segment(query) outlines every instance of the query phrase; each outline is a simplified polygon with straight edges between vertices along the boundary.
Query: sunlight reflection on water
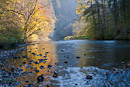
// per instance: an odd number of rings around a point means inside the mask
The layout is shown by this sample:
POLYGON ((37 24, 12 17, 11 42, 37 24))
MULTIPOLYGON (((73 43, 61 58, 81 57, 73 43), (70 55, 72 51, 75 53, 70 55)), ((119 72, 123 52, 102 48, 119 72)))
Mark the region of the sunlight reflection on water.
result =
POLYGON ((110 86, 114 85, 121 86, 123 85, 128 86, 129 84, 130 72, 125 70, 125 64, 129 63, 130 59, 129 50, 130 52, 130 42, 128 41, 127 43, 123 41, 99 41, 79 40, 71 40, 67 41, 62 41, 42 42, 38 42, 32 45, 27 46, 22 52, 16 54, 14 58, 12 59, 8 59, 5 63, 4 61, 3 66, 5 66, 1 68, 6 70, 4 71, 8 76, 8 78, 13 78, 17 82, 16 83, 12 85, 16 85, 20 87, 22 86, 29 87, 37 86, 41 87, 49 85, 51 87, 81 87, 86 87, 90 86, 99 87, 110 86), (93 80, 87 80, 86 77, 87 73, 93 76, 93 80), (43 79, 38 80, 39 75, 40 76, 43 75, 43 79), (118 71, 113 71, 112 68, 116 67, 118 71), (39 84, 38 81, 42 81, 39 84), (109 74, 107 78, 107 73, 109 74), (120 78, 117 80, 115 79, 120 78))

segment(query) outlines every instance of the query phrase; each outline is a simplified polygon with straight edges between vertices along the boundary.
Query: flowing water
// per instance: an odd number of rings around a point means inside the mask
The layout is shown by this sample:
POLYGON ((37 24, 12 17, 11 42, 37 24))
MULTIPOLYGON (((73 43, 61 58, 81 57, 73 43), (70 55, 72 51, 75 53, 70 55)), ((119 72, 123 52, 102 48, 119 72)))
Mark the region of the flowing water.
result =
POLYGON ((41 42, 37 42, 24 48, 24 50, 18 52, 14 55, 12 55, 6 60, 0 60, 1 67, 0 65, 1 70, 0 75, 2 79, 3 79, 1 83, 3 83, 0 87, 4 86, 15 87, 15 86, 20 87, 129 87, 130 85, 130 75, 129 66, 127 67, 125 66, 130 64, 130 41, 101 41, 81 40, 70 40, 66 41, 59 41, 41 42), (90 76, 90 78, 87 77, 90 76))

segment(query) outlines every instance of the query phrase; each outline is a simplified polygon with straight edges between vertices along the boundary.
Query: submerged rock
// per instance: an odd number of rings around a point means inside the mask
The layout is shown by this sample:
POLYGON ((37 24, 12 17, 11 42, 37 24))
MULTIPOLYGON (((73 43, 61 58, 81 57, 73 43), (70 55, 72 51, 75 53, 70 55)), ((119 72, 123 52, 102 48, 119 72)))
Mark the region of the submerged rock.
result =
POLYGON ((42 54, 38 54, 40 55, 36 55, 38 56, 42 56, 42 54))
POLYGON ((33 63, 38 64, 40 64, 36 61, 33 63))
POLYGON ((31 53, 35 56, 37 54, 33 53, 31 53))
POLYGON ((54 72, 53 77, 56 77, 54 78, 58 77, 58 76, 57 72, 54 72))
POLYGON ((46 87, 50 87, 48 84, 46 87))
POLYGON ((39 83, 44 81, 44 76, 43 78, 44 75, 43 74, 37 77, 38 84, 39 83))
POLYGON ((44 66, 40 66, 40 69, 44 69, 44 66))
POLYGON ((80 57, 75 57, 78 59, 80 59, 80 57))
POLYGON ((43 59, 39 59, 39 63, 43 62, 45 60, 43 59))
POLYGON ((114 67, 112 70, 114 71, 118 71, 118 69, 114 67))
POLYGON ((90 75, 86 75, 86 79, 91 79, 94 78, 90 75))
POLYGON ((52 65, 48 65, 48 68, 51 69, 52 67, 52 65))
POLYGON ((46 56, 42 57, 44 58, 48 57, 46 56))
POLYGON ((45 52, 47 54, 50 52, 45 52))
POLYGON ((31 53, 31 51, 28 51, 28 53, 31 53))
POLYGON ((39 73, 39 70, 35 70, 36 73, 39 73))
POLYGON ((21 56, 24 58, 27 58, 27 56, 25 55, 21 56))
POLYGON ((68 64, 68 61, 64 61, 64 63, 68 64))

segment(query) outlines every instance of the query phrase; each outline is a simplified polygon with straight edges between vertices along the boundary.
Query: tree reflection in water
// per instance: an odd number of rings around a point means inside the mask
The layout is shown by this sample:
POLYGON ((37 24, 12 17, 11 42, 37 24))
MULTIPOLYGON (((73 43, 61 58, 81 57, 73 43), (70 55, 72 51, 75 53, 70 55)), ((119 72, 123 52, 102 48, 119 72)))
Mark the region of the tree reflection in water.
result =
MULTIPOLYGON (((44 86, 51 85, 50 82, 50 77, 53 76, 55 69, 55 64, 57 61, 56 56, 54 52, 55 52, 55 45, 50 43, 51 42, 43 42, 41 44, 41 42, 34 45, 27 46, 27 50, 22 52, 22 53, 16 55, 20 57, 19 59, 10 59, 6 60, 10 63, 8 66, 9 67, 5 67, 6 71, 10 72, 18 83, 16 84, 21 87, 22 85, 22 87, 27 85, 31 85, 40 86, 38 85, 44 86), (43 75, 44 81, 39 84, 38 81, 38 77, 40 76, 43 75)), ((39 80, 41 80, 40 78, 39 80)))

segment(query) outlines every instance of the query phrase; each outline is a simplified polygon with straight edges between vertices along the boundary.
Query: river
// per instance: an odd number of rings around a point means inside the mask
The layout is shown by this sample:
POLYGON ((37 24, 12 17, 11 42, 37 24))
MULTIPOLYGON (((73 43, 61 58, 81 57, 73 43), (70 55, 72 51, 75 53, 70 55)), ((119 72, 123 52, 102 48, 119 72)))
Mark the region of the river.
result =
POLYGON ((2 86, 23 87, 114 87, 112 86, 119 87, 129 87, 130 85, 130 72, 129 67, 125 66, 130 64, 130 41, 123 41, 109 40, 104 41, 100 40, 96 41, 92 40, 68 40, 66 41, 56 41, 40 42, 36 42, 31 45, 24 47, 23 46, 24 50, 18 52, 14 55, 11 55, 7 60, 0 60, 0 65, 1 70, 0 75, 3 80, 2 80, 0 85, 2 86), (42 74, 43 78, 38 79, 42 74), (9 58, 12 57, 13 56, 13 58, 9 58))

